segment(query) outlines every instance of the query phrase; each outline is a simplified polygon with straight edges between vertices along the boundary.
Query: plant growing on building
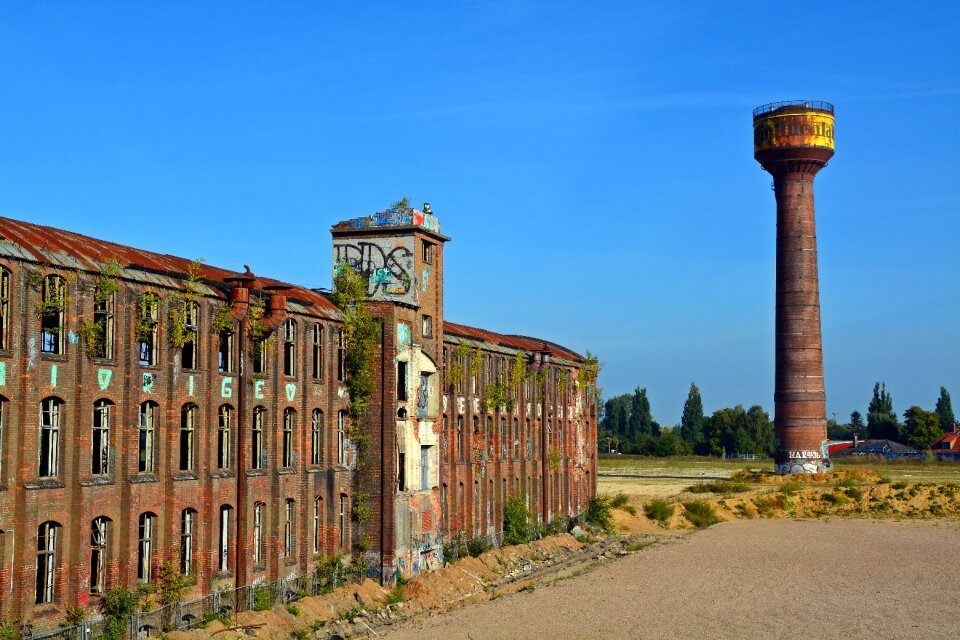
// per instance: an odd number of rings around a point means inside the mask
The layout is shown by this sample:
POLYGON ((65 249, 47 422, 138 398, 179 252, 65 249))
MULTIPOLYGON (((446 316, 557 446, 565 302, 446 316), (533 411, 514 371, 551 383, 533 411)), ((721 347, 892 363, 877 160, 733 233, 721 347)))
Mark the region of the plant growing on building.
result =
POLYGON ((171 345, 179 349, 196 340, 196 333, 187 327, 187 319, 190 308, 199 299, 202 288, 201 265, 200 261, 193 261, 188 268, 187 279, 181 282, 181 291, 174 296, 170 304, 168 337, 171 345))
POLYGON ((466 362, 470 352, 470 348, 468 344, 464 342, 460 342, 456 350, 449 372, 450 385, 454 388, 465 382, 466 362))
POLYGON ((147 291, 142 295, 138 301, 138 315, 134 330, 138 340, 143 341, 149 340, 152 335, 156 322, 151 316, 151 310, 161 302, 161 297, 156 293, 152 291, 147 291))
POLYGON ((479 344, 476 344, 471 353, 470 366, 469 368, 472 379, 478 380, 482 371, 483 361, 483 355, 482 350, 479 344))
POLYGON ((78 333, 83 341, 89 355, 95 358, 100 358, 104 356, 106 344, 106 328, 105 321, 102 319, 98 321, 89 321, 82 323, 78 329, 78 333))
POLYGON ((116 258, 111 258, 100 265, 98 275, 95 279, 94 283, 95 289, 95 294, 94 298, 96 303, 102 303, 120 291, 119 277, 123 272, 123 268, 116 258))
POLYGON ((232 304, 225 303, 218 306, 215 311, 211 323, 211 331, 216 334, 233 332, 235 326, 235 322, 232 315, 233 311, 232 304))
POLYGON ((66 610, 64 620, 60 624, 61 627, 73 627, 81 625, 85 621, 88 616, 89 612, 85 607, 76 607, 68 606, 66 610))
POLYGON ((106 621, 102 637, 107 640, 121 640, 126 636, 128 620, 140 606, 142 599, 142 594, 137 590, 131 590, 121 587, 105 592, 100 604, 100 610, 106 621))
POLYGON ((267 582, 258 584, 253 587, 254 594, 253 599, 253 611, 263 611, 270 610, 276 601, 277 595, 277 588, 275 584, 267 582))
POLYGON ((344 573, 343 554, 338 554, 331 556, 321 556, 317 561, 316 568, 318 579, 318 585, 320 594, 326 594, 331 592, 336 589, 344 573))
POLYGON ((552 472, 555 472, 559 470, 560 465, 562 457, 559 449, 555 448, 550 452, 549 463, 549 467, 552 472))
POLYGON ((525 499, 520 496, 511 496, 504 501, 503 544, 507 545, 524 544, 530 541, 530 514, 527 508, 525 499))
POLYGON ((55 287, 48 289, 44 286, 46 281, 45 277, 37 272, 30 276, 31 280, 35 275, 39 275, 41 280, 40 288, 41 294, 37 299, 35 305, 35 313, 38 318, 51 317, 56 316, 63 313, 67 306, 66 284, 62 287, 55 287))

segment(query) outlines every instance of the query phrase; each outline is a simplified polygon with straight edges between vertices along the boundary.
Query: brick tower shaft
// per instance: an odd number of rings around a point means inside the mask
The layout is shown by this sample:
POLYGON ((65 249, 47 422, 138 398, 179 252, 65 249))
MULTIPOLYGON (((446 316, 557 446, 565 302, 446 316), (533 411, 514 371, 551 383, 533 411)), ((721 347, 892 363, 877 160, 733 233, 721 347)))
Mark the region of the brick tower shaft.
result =
POLYGON ((827 445, 825 393, 823 366, 814 199, 814 179, 833 154, 833 106, 826 103, 791 102, 763 106, 754 111, 755 157, 773 177, 777 208, 775 367, 775 470, 778 474, 823 472, 830 469, 827 445))

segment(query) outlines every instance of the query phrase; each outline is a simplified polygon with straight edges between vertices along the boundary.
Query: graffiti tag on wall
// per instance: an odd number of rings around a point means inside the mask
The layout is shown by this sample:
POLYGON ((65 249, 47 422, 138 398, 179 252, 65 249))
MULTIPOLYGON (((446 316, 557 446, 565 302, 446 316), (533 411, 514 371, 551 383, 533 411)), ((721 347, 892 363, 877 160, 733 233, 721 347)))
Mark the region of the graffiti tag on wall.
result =
POLYGON ((333 255, 334 267, 345 263, 367 278, 367 297, 380 300, 399 301, 416 304, 416 293, 414 285, 414 238, 372 238, 365 240, 335 241, 333 255))

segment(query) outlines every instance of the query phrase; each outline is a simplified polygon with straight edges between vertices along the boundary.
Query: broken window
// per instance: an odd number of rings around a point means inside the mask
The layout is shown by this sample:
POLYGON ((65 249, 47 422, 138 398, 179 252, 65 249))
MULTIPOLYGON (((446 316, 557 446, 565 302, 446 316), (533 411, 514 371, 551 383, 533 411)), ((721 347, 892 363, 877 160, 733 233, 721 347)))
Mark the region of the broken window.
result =
POLYGON ((262 374, 266 372, 267 354, 267 343, 266 338, 261 338, 252 341, 252 369, 255 374, 262 374))
POLYGON ((140 413, 138 447, 138 472, 143 473, 153 473, 154 469, 155 417, 157 405, 151 402, 145 402, 140 405, 140 413))
POLYGON ((181 350, 181 366, 185 369, 196 369, 199 361, 198 355, 199 339, 199 305, 194 301, 187 301, 184 306, 183 313, 184 326, 185 334, 184 338, 185 342, 181 350))
POLYGON ((219 334, 218 351, 218 370, 222 373, 233 372, 233 348, 234 336, 233 332, 224 331, 219 334))
POLYGON ((422 336, 428 338, 433 336, 433 328, 432 317, 428 315, 422 315, 422 336))
POLYGON ((430 489, 430 472, 431 446, 427 446, 421 445, 420 458, 421 456, 421 490, 426 491, 430 489))
POLYGON ((288 408, 284 410, 283 419, 282 446, 282 467, 291 467, 294 463, 294 444, 293 446, 296 412, 292 409, 288 408))
POLYGON ((347 526, 348 522, 347 518, 348 508, 347 502, 348 498, 346 494, 340 494, 339 517, 339 547, 343 550, 347 550, 348 544, 348 531, 347 526))
POLYGON ((179 471, 192 471, 194 468, 194 442, 196 411, 196 405, 190 404, 183 407, 181 413, 180 441, 179 452, 179 471))
POLYGON ((103 516, 94 519, 91 523, 91 549, 89 593, 97 595, 105 593, 106 571, 106 561, 109 519, 103 516))
POLYGON ((153 366, 157 364, 157 353, 159 322, 159 296, 151 291, 142 295, 138 305, 139 316, 136 327, 136 331, 139 342, 139 360, 141 365, 148 366, 153 366))
POLYGON ((458 463, 463 463, 463 418, 462 414, 457 416, 456 450, 458 463))
POLYGON ((426 241, 422 241, 422 256, 423 262, 428 264, 432 263, 433 259, 434 247, 433 243, 426 241))
POLYGON ((180 553, 180 570, 181 574, 187 576, 191 575, 193 567, 194 533, 195 518, 197 513, 195 510, 188 508, 181 511, 181 530, 180 553))
POLYGON ((115 294, 107 292, 97 287, 94 298, 94 328, 101 340, 87 341, 91 348, 91 356, 95 358, 114 359, 115 325, 114 321, 115 299, 115 294))
POLYGON ((295 553, 295 501, 292 499, 287 499, 285 503, 284 541, 284 557, 293 557, 295 553))
POLYGON ((506 458, 508 449, 507 444, 506 417, 500 417, 499 426, 500 454, 501 458, 506 458))
POLYGON ((150 512, 145 512, 140 514, 138 522, 138 544, 137 561, 138 571, 137 575, 140 582, 150 584, 152 576, 152 564, 154 545, 154 534, 156 515, 150 512))
POLYGON ((4 414, 7 407, 7 399, 0 395, 0 479, 3 475, 4 464, 3 466, 5 448, 4 445, 4 438, 5 434, 4 429, 4 414))
POLYGON ((317 323, 313 325, 313 343, 312 374, 314 379, 319 380, 323 379, 323 328, 321 324, 317 323))
POLYGON ((229 469, 231 465, 231 446, 232 408, 228 405, 221 405, 218 410, 217 458, 217 469, 229 469))
POLYGON ((322 439, 323 413, 319 408, 312 411, 311 428, 311 465, 320 465, 322 458, 322 439))
POLYGON ((289 318, 284 321, 283 342, 283 372, 286 377, 294 377, 296 374, 296 321, 289 318))
POLYGON ((264 519, 264 513, 265 503, 261 502, 255 502, 254 507, 253 547, 253 560, 255 564, 261 564, 263 561, 264 519))
POLYGON ((474 485, 473 506, 474 504, 473 515, 473 525, 474 535, 478 535, 481 533, 482 523, 482 507, 480 482, 475 480, 474 485))
POLYGON ((338 357, 337 370, 337 381, 345 381, 345 344, 344 342, 345 338, 343 329, 338 329, 337 350, 338 357))
POLYGON ((66 300, 66 286, 63 278, 56 275, 45 276, 43 283, 41 304, 39 304, 41 332, 41 349, 42 353, 59 354, 64 353, 63 344, 64 316, 66 300))
POLYGON ((256 469, 260 469, 264 467, 265 463, 263 453, 263 433, 265 413, 266 411, 264 407, 255 407, 253 414, 251 452, 251 468, 256 469))
POLYGON ((61 417, 63 402, 57 398, 47 398, 41 401, 40 424, 39 461, 39 476, 44 479, 58 476, 59 458, 59 444, 61 417))
POLYGON ((404 361, 397 361, 397 400, 402 401, 407 401, 407 373, 408 363, 404 361))
POLYGON ((55 573, 57 560, 56 556, 60 525, 52 520, 41 524, 38 529, 37 542, 36 587, 36 594, 35 603, 40 604, 50 603, 54 601, 55 589, 55 573))
POLYGON ((405 467, 406 465, 404 452, 398 450, 397 481, 397 488, 400 493, 406 489, 405 474, 405 467))
POLYGON ((518 459, 520 455, 520 448, 521 444, 520 439, 519 420, 514 417, 513 424, 513 428, 511 436, 513 452, 511 456, 515 459, 518 459))
POLYGON ((92 475, 106 475, 110 473, 110 421, 113 404, 107 400, 99 400, 94 403, 93 418, 91 471, 92 475))
POLYGON ((0 265, 0 349, 10 349, 8 334, 9 326, 9 311, 10 307, 9 303, 10 289, 10 271, 0 265))

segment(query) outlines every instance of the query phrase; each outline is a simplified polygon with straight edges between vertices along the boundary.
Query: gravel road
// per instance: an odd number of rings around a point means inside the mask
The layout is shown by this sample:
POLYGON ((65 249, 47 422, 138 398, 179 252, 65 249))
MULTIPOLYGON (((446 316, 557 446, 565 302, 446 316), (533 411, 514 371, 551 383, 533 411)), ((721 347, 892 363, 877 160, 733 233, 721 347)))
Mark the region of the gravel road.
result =
POLYGON ((605 638, 669 639, 808 638, 932 639, 960 637, 960 574, 956 560, 960 542, 960 522, 882 522, 863 520, 794 521, 786 520, 747 520, 724 523, 675 541, 664 542, 576 577, 420 621, 381 636, 390 640, 414 639, 605 638))

